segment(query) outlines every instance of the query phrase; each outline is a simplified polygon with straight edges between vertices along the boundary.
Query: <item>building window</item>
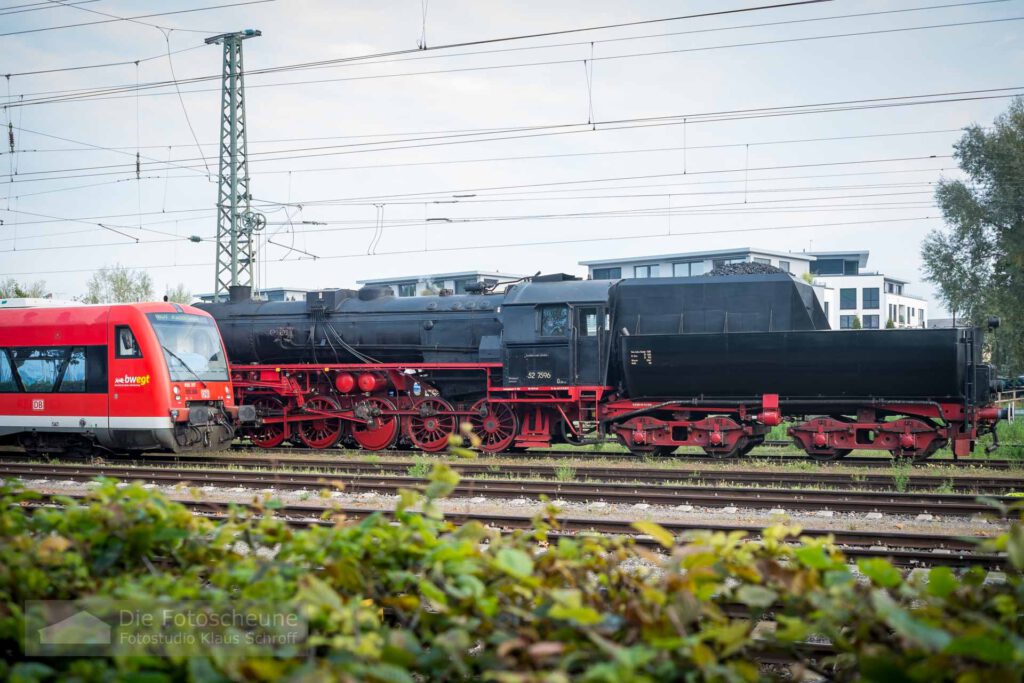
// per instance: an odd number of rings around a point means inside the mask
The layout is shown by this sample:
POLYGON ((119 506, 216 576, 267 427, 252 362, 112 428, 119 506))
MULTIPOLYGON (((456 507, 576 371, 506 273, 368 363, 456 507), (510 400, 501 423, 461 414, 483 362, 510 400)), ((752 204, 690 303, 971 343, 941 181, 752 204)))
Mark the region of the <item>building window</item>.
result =
POLYGON ((745 258, 740 257, 738 258, 732 258, 714 259, 712 263, 715 268, 726 265, 738 264, 747 262, 745 258))
POLYGON ((655 264, 655 265, 634 266, 634 278, 653 278, 659 276, 659 266, 655 264))
POLYGON ((863 318, 863 325, 864 329, 879 329, 880 319, 879 315, 865 315, 863 318))
POLYGON ((454 280, 453 285, 455 294, 466 294, 467 290, 466 289, 467 285, 475 284, 478 281, 474 278, 467 278, 465 279, 454 280))
POLYGON ((771 264, 770 259, 766 258, 758 257, 754 257, 752 262, 765 265, 769 265, 771 264))
POLYGON ((592 279, 597 280, 602 280, 621 279, 621 267, 606 267, 604 268, 594 268, 592 272, 592 279))
POLYGON ((416 295, 416 283, 399 283, 398 286, 398 297, 412 297, 416 295))
POLYGON ((824 302, 824 312, 827 319, 829 315, 830 305, 828 301, 824 302))
POLYGON ((863 309, 879 309, 880 305, 880 295, 879 288, 864 288, 862 296, 863 298, 863 309))
POLYGON ((672 263, 673 276, 678 277, 689 277, 702 275, 707 271, 703 261, 696 261, 692 262, 672 263))
POLYGON ((115 329, 115 335, 117 343, 115 358, 142 358, 142 352, 132 331, 129 326, 117 326, 115 329))
POLYGON ((925 318, 924 309, 918 309, 918 314, 919 322, 920 326, 924 327, 925 325, 925 318))
POLYGON ((780 260, 778 267, 782 270, 787 273, 791 273, 791 265, 789 261, 780 260))
POLYGON ((565 305, 546 305, 539 307, 540 311, 540 334, 545 337, 560 336, 566 336, 568 331, 568 307, 565 305))
POLYGON ((840 318, 840 329, 846 330, 849 329, 853 329, 853 321, 856 316, 850 315, 841 315, 840 318))
POLYGON ((811 273, 817 275, 838 275, 843 274, 844 270, 842 259, 819 259, 811 262, 810 267, 811 273))
POLYGON ((840 290, 840 310, 855 310, 857 307, 857 290, 854 288, 844 288, 840 290))

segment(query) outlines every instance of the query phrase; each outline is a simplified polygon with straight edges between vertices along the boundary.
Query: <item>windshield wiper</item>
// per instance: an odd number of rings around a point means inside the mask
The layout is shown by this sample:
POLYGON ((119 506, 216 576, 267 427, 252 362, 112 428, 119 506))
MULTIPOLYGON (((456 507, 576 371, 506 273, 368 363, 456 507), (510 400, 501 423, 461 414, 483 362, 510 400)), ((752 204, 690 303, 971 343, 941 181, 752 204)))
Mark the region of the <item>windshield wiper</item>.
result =
POLYGON ((174 358, 192 374, 203 386, 203 388, 208 388, 207 383, 182 359, 175 353, 166 346, 161 345, 164 351, 174 358))

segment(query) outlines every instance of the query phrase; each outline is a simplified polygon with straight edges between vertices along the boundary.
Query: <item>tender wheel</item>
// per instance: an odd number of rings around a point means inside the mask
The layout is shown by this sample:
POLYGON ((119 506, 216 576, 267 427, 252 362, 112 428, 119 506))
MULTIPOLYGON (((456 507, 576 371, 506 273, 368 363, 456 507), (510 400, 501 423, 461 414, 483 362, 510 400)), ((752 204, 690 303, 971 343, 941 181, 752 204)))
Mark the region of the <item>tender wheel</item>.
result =
POLYGON ((805 451, 810 459, 820 462, 825 462, 836 461, 844 458, 852 452, 852 449, 842 449, 834 448, 832 449, 818 449, 805 451))
POLYGON ((764 440, 764 436, 758 437, 750 438, 745 446, 739 450, 738 455, 741 457, 749 455, 753 449, 763 444, 764 440))
MULTIPOLYGON (((249 439, 256 446, 262 448, 274 448, 280 446, 290 434, 287 423, 279 423, 263 423, 250 432, 249 439)), ((281 415, 284 405, 283 401, 277 398, 269 396, 255 398, 251 403, 256 409, 257 416, 261 418, 270 417, 277 417, 281 415)))
POLYGON ((635 445, 629 448, 631 454, 642 457, 665 457, 670 455, 675 452, 676 447, 670 446, 637 446, 635 445))
POLYGON ((414 446, 426 452, 436 452, 444 450, 448 446, 449 436, 458 432, 458 425, 456 416, 452 414, 453 409, 450 404, 440 398, 423 398, 413 404, 412 409, 415 413, 409 420, 408 432, 410 440, 414 446))
POLYGON ((511 446, 518 432, 518 421, 513 409, 506 404, 498 403, 490 403, 483 399, 474 404, 471 410, 472 414, 469 420, 474 433, 481 439, 480 449, 484 451, 494 453, 505 450, 511 446))
POLYGON ((751 440, 747 437, 741 437, 731 449, 727 449, 722 446, 715 447, 711 446, 704 447, 704 453, 713 458, 720 459, 734 458, 745 454, 749 451, 748 447, 751 440))
MULTIPOLYGON (((313 449, 326 449, 335 446, 342 437, 345 430, 345 421, 339 418, 331 418, 319 416, 311 420, 305 420, 298 423, 298 436, 302 443, 313 449)), ((309 412, 337 412, 340 408, 338 402, 329 396, 319 396, 307 400, 305 404, 305 410, 309 412)))
POLYGON ((355 409, 355 415, 362 419, 366 419, 366 423, 353 423, 352 430, 352 436, 362 448, 373 451, 386 449, 394 445, 401 433, 400 417, 396 415, 388 415, 383 413, 395 411, 395 406, 389 399, 376 397, 369 397, 358 404, 355 409))

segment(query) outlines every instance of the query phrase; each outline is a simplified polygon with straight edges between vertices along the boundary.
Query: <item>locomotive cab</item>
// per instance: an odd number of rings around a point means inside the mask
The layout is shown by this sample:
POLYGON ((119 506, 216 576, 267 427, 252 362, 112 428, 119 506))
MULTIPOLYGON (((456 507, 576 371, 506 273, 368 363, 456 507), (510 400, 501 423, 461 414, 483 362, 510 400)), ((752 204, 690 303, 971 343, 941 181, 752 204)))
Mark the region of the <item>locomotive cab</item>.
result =
POLYGON ((610 342, 608 302, 609 281, 551 282, 536 281, 509 290, 502 306, 504 387, 604 386, 610 342))

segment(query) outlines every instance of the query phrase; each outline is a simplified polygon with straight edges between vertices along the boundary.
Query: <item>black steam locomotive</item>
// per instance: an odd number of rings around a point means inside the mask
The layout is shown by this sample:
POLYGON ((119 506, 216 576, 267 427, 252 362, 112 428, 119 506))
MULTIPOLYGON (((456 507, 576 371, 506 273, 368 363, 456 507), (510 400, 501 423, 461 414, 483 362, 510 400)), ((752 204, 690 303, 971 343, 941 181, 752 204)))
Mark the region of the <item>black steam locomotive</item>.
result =
POLYGON ((926 458, 949 443, 957 455, 970 453, 978 436, 991 431, 1002 414, 990 405, 991 368, 981 360, 982 331, 970 328, 831 331, 811 286, 784 274, 585 281, 562 275, 539 277, 509 286, 505 292, 397 298, 389 287, 311 292, 303 302, 256 302, 240 287, 228 302, 202 305, 217 320, 228 351, 239 401, 256 405, 263 418, 249 438, 267 448, 292 440, 322 449, 347 439, 374 450, 405 442, 425 450, 442 450, 466 422, 488 451, 591 441, 613 435, 634 452, 667 453, 680 446, 696 446, 720 458, 748 452, 785 418, 794 441, 813 457, 834 460, 857 449, 888 450, 898 457, 926 458))

